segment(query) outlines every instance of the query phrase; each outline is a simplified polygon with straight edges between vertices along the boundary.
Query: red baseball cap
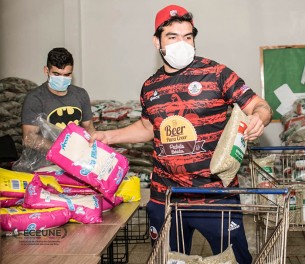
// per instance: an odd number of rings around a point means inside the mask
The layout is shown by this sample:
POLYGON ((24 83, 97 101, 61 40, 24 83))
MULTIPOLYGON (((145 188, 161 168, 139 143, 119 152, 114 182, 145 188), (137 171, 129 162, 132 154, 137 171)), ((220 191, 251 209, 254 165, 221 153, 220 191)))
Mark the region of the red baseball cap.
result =
POLYGON ((156 31, 158 27, 173 16, 182 16, 188 13, 189 13, 186 9, 180 6, 174 5, 170 5, 160 10, 157 14, 155 20, 155 31, 156 31))

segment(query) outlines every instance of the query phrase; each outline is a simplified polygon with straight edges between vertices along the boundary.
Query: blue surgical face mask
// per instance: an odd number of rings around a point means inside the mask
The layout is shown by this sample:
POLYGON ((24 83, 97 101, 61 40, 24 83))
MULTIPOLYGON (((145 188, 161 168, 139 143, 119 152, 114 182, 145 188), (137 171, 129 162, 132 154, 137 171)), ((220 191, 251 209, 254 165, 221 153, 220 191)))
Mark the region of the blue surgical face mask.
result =
POLYGON ((71 83, 72 78, 63 76, 58 76, 50 75, 49 78, 49 84, 52 89, 56 91, 62 92, 66 91, 68 87, 71 83))

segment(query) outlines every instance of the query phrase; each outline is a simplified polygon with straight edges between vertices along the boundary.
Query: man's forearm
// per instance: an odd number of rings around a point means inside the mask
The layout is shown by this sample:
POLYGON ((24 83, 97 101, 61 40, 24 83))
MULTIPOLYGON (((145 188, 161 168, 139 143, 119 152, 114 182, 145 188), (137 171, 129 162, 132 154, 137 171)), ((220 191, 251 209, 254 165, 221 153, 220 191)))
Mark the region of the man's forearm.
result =
POLYGON ((53 143, 49 140, 45 138, 44 138, 40 135, 33 133, 29 133, 23 136, 23 145, 26 147, 33 149, 38 150, 42 152, 46 152, 51 148, 52 144, 53 143))
POLYGON ((268 104, 267 102, 261 101, 254 106, 252 115, 258 115, 263 122, 264 126, 266 126, 271 122, 273 114, 273 112, 271 108, 268 104))

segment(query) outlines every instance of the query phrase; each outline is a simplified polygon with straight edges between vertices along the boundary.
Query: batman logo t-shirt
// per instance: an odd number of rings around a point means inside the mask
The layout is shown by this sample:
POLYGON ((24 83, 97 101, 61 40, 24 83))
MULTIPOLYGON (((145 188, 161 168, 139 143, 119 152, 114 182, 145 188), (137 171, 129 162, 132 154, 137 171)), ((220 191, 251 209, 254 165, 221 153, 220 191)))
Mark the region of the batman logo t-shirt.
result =
POLYGON ((71 122, 77 124, 75 125, 79 125, 82 118, 82 111, 78 107, 68 106, 66 107, 59 107, 49 114, 48 119, 49 122, 63 129, 64 128, 71 122))
POLYGON ((65 128, 67 124, 72 122, 78 125, 82 122, 91 120, 92 116, 91 106, 89 96, 85 89, 71 85, 68 88, 67 94, 63 96, 56 95, 49 91, 47 81, 45 83, 29 92, 24 101, 22 113, 22 125, 35 125, 36 120, 39 115, 43 115, 49 122, 61 128, 65 128))

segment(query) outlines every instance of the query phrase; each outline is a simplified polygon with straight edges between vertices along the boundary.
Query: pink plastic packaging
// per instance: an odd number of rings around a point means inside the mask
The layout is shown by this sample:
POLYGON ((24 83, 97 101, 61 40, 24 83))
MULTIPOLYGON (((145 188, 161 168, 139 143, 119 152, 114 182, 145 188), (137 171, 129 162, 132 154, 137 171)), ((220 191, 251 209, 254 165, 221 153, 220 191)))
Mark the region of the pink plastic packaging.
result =
POLYGON ((112 200, 112 201, 107 200, 109 199, 103 199, 102 203, 103 211, 104 212, 108 211, 115 207, 123 202, 123 198, 122 197, 114 196, 112 200))
POLYGON ((24 200, 23 198, 13 197, 0 197, 0 208, 7 207, 11 207, 19 205, 22 205, 24 200))
POLYGON ((66 208, 35 209, 26 209, 20 206, 15 207, 3 208, 0 209, 0 215, 1 229, 5 231, 12 231, 17 229, 18 231, 33 230, 39 230, 57 227, 62 225, 68 222, 70 218, 70 211, 66 208))
POLYGON ((76 186, 83 186, 87 185, 86 183, 79 180, 78 178, 71 175, 63 170, 63 169, 56 165, 49 165, 51 166, 42 167, 35 171, 35 173, 40 174, 38 175, 52 176, 56 179, 59 184, 71 185, 76 186))
POLYGON ((94 187, 98 189, 103 195, 109 199, 113 199, 114 195, 127 172, 128 172, 129 166, 128 159, 107 145, 96 140, 91 148, 89 144, 90 135, 81 127, 71 123, 64 129, 48 152, 46 158, 56 164, 67 172, 94 187))
POLYGON ((84 195, 97 194, 101 195, 100 193, 96 191, 89 187, 83 186, 77 186, 67 185, 61 184, 62 189, 64 194, 73 195, 79 194, 84 195))
POLYGON ((53 194, 46 190, 43 185, 38 176, 35 176, 32 180, 27 187, 24 198, 24 208, 40 209, 45 208, 64 207, 70 210, 71 218, 76 221, 86 224, 91 223, 98 223, 102 222, 102 194, 88 195, 69 195, 58 193, 60 194, 53 194))

